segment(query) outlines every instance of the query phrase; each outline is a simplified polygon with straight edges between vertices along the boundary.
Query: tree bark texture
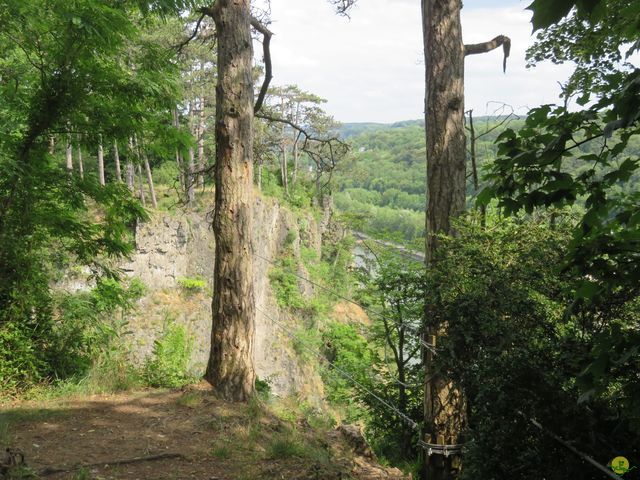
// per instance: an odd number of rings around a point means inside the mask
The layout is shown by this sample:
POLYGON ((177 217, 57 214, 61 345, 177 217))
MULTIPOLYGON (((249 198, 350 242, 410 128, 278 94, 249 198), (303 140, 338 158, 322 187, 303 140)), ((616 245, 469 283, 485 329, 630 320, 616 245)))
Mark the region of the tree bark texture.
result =
MULTIPOLYGON (((466 153, 464 123, 464 64, 465 50, 462 38, 460 15, 462 4, 460 0, 422 0, 422 10, 425 65, 425 117, 427 156, 426 262, 431 264, 439 244, 437 234, 453 234, 452 220, 464 211, 466 183, 465 166, 466 153)), ((425 369, 424 415, 425 421, 425 441, 429 443, 446 444, 459 444, 465 424, 465 410, 464 399, 460 391, 436 370, 433 354, 428 349, 424 357, 425 369)), ((448 480, 457 477, 459 457, 434 454, 425 458, 425 477, 429 480, 448 480)), ((437 335, 442 333, 444 326, 431 326, 426 329, 426 337, 435 345, 437 335)))
POLYGON ((218 0, 210 10, 216 25, 218 45, 218 77, 216 91, 216 124, 215 209, 213 227, 216 243, 214 274, 213 314, 211 352, 205 377, 227 400, 247 401, 254 391, 255 373, 253 358, 255 327, 255 312, 253 282, 253 263, 251 242, 253 193, 252 156, 253 87, 252 66, 253 53, 250 26, 250 0, 218 0))
POLYGON ((461 0, 423 0, 423 32, 426 73, 425 84, 425 111, 427 154, 427 262, 431 261, 438 244, 437 234, 441 233, 452 234, 451 220, 461 214, 465 207, 465 158, 464 105, 464 58, 465 54, 461 30, 460 18, 461 0))

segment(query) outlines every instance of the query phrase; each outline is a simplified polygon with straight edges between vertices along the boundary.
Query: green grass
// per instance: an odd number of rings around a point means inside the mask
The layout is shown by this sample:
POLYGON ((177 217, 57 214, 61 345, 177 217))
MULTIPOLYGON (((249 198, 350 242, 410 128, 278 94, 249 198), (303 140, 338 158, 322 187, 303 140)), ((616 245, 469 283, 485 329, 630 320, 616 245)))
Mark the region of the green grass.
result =
POLYGON ((212 448, 211 455, 215 458, 219 460, 226 460, 232 457, 232 448, 228 445, 219 445, 212 448))
POLYGON ((299 440, 295 438, 289 433, 286 433, 282 435, 274 437, 267 445, 267 455, 269 459, 285 459, 295 457, 304 457, 304 449, 302 444, 299 440))
POLYGON ((8 409, 0 413, 0 435, 2 431, 2 426, 9 428, 15 424, 26 423, 47 420, 54 418, 58 418, 67 415, 67 411, 59 409, 31 408, 18 408, 14 409, 8 409))
POLYGON ((184 292, 190 294, 194 294, 200 292, 205 291, 207 284, 207 280, 202 277, 197 277, 193 278, 189 277, 182 277, 177 279, 177 282, 184 292))
POLYGON ((89 470, 83 467, 82 467, 73 475, 72 480, 91 480, 91 475, 89 470))
POLYGON ((179 398, 176 403, 181 406, 190 408, 194 408, 202 404, 204 400, 203 401, 202 395, 196 392, 186 392, 179 398))
POLYGON ((7 480, 30 479, 36 479, 40 478, 34 470, 29 467, 25 465, 21 465, 9 469, 9 470, 2 478, 7 480))
POLYGON ((264 410, 265 406, 259 397, 256 395, 249 399, 246 412, 249 419, 253 422, 259 421, 264 414, 264 410))

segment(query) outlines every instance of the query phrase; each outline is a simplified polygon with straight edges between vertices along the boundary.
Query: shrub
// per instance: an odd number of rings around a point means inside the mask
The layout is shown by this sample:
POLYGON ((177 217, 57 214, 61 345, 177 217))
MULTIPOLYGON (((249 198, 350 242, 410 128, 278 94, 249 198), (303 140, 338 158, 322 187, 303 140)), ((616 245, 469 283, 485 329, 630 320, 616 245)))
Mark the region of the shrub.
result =
POLYGON ((267 447, 267 454, 269 459, 283 459, 295 457, 304 457, 304 448, 300 441, 295 438, 290 434, 287 433, 282 435, 274 437, 267 447))
POLYGON ((255 384, 255 389, 257 393, 260 397, 265 399, 271 397, 271 385, 269 381, 269 378, 263 379, 256 377, 255 384))
POLYGON ((280 259, 277 265, 273 267, 269 273, 269 277, 277 302, 280 307, 287 308, 301 309, 305 307, 306 303, 298 287, 298 278, 294 273, 297 269, 296 259, 290 255, 280 259))
POLYGON ((100 278, 91 291, 71 294, 52 294, 50 310, 19 324, 13 321, 5 322, 0 328, 0 382, 3 394, 9 394, 35 386, 38 382, 76 382, 81 379, 100 377, 100 382, 88 382, 97 385, 101 383, 123 385, 131 382, 122 380, 123 375, 129 377, 130 367, 126 367, 123 336, 127 334, 127 325, 121 315, 134 308, 134 301, 144 293, 144 285, 135 278, 126 283, 110 278, 100 278), (119 380, 107 380, 106 376, 117 371, 119 380))
POLYGON ((168 321, 161 337, 155 341, 152 357, 148 359, 144 367, 145 378, 149 385, 156 387, 179 388, 191 382, 194 378, 188 369, 193 347, 193 338, 188 335, 185 327, 168 321))
POLYGON ((192 294, 203 291, 207 287, 207 280, 201 277, 192 278, 186 277, 182 277, 177 279, 178 284, 186 293, 192 294))

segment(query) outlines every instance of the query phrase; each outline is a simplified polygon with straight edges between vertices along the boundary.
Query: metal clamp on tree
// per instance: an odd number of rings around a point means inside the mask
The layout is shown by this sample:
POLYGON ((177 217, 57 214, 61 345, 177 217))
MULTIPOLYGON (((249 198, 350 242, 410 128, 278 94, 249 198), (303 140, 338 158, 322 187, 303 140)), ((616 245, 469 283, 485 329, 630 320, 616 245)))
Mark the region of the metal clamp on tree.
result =
POLYGON ((461 454, 464 444, 448 445, 427 443, 419 439, 418 445, 423 448, 426 452, 428 456, 437 455, 443 455, 448 458, 451 455, 461 454))

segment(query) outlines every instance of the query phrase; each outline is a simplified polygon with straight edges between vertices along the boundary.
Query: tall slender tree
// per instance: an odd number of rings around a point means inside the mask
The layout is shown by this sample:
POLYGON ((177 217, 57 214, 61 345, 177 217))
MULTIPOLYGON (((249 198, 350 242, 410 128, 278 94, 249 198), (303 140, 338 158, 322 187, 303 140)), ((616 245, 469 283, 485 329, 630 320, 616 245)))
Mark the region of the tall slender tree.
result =
MULTIPOLYGON (((465 210, 466 174, 466 141, 464 127, 464 59, 466 55, 486 52, 504 46, 505 60, 509 53, 510 41, 508 37, 499 36, 488 42, 465 46, 463 42, 460 15, 462 0, 422 0, 422 15, 425 70, 425 120, 427 156, 426 260, 428 265, 434 261, 438 243, 438 236, 455 234, 452 224, 453 219, 465 210)), ((458 445, 462 442, 466 419, 464 395, 452 382, 439 373, 433 353, 437 342, 437 337, 446 331, 446 326, 429 324, 427 311, 427 325, 424 339, 431 346, 425 352, 425 387, 424 398, 425 440, 436 445, 458 445)), ((426 479, 441 480, 455 478, 460 467, 459 450, 455 450, 455 455, 430 454, 425 463, 426 479)))
POLYGON ((214 274, 213 316, 211 350, 205 377, 225 398, 236 401, 246 401, 254 391, 255 375, 253 356, 255 322, 255 310, 253 284, 253 261, 251 241, 252 221, 252 142, 253 102, 254 98, 252 68, 253 51, 251 33, 250 0, 218 0, 205 12, 214 19, 217 35, 218 69, 218 81, 216 89, 216 126, 215 209, 213 227, 216 243, 214 274))

